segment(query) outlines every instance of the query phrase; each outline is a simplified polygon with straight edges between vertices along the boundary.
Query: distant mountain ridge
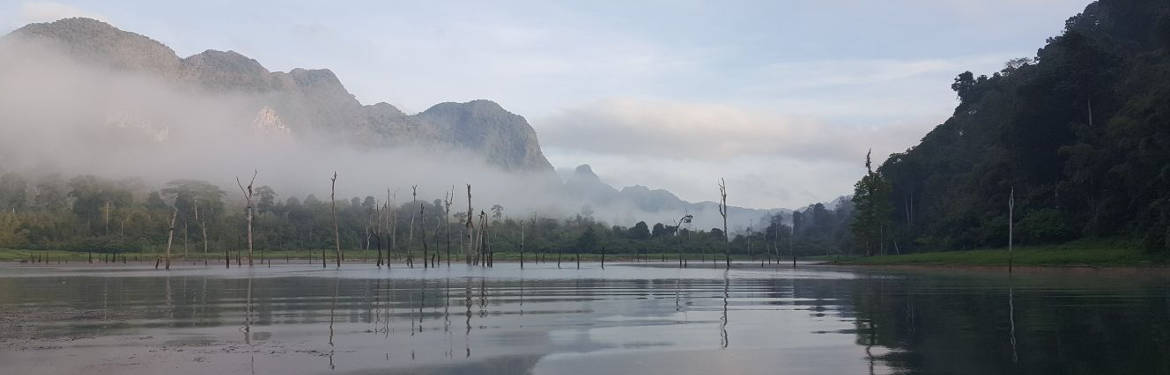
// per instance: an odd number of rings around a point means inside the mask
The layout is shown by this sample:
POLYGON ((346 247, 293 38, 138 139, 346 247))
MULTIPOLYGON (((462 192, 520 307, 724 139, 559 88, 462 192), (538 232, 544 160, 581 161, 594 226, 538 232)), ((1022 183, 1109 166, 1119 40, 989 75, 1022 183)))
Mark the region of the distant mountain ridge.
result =
MULTIPOLYGON (((689 202, 664 189, 653 189, 640 185, 626 186, 619 190, 601 180, 594 172, 589 164, 581 164, 571 172, 562 173, 566 193, 569 197, 577 199, 599 208, 604 208, 609 212, 625 210, 636 211, 651 215, 656 215, 665 225, 687 213, 695 215, 696 221, 696 228, 709 229, 721 224, 714 221, 718 216, 718 203, 710 201, 689 202)), ((729 229, 735 231, 753 227, 757 230, 766 226, 765 220, 772 215, 779 215, 790 219, 792 210, 782 209, 759 209, 729 206, 729 229)))
POLYGON ((327 69, 294 69, 288 72, 270 72, 257 61, 233 51, 208 50, 182 59, 165 44, 142 35, 121 30, 101 21, 84 18, 68 18, 49 23, 29 24, 6 35, 3 39, 18 39, 57 48, 82 63, 147 74, 175 84, 215 94, 239 94, 257 97, 256 113, 271 112, 268 116, 277 118, 295 135, 312 129, 350 144, 374 148, 427 144, 446 146, 480 155, 489 163, 506 170, 552 174, 553 169, 541 150, 535 131, 523 117, 509 112, 497 104, 486 100, 477 100, 465 103, 440 103, 419 114, 408 115, 388 103, 362 105, 346 89, 334 73, 327 69))

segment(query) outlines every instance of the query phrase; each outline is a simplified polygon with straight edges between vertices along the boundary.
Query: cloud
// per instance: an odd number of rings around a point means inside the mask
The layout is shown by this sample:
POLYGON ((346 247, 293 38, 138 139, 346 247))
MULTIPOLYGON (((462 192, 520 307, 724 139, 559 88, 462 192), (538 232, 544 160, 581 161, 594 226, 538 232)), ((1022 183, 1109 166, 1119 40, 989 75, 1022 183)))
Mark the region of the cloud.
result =
POLYGON ((21 24, 44 22, 49 22, 65 18, 80 17, 84 17, 107 21, 105 17, 99 14, 89 12, 73 6, 55 2, 47 1, 25 2, 21 8, 21 24))
POLYGON ((747 156, 784 158, 808 161, 853 161, 857 153, 873 147, 879 150, 879 155, 904 149, 921 136, 929 124, 894 123, 881 126, 862 126, 828 123, 818 119, 789 116, 765 110, 760 110, 731 105, 636 99, 611 99, 567 110, 540 121, 540 137, 551 152, 574 152, 719 162, 747 156))

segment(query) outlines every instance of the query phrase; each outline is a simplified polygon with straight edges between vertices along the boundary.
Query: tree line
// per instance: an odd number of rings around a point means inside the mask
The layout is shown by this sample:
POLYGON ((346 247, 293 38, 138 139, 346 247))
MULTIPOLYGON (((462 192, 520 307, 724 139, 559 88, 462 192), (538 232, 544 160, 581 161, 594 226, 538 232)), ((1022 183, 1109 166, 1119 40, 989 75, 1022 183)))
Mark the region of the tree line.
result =
POLYGON ((839 234, 839 229, 823 229, 844 219, 819 204, 794 215, 798 225, 795 235, 782 216, 773 216, 760 225, 726 239, 722 228, 695 228, 684 218, 667 223, 638 222, 631 226, 610 225, 593 218, 588 208, 568 217, 548 217, 524 213, 512 214, 498 203, 482 208, 470 207, 472 231, 483 236, 468 238, 468 212, 457 208, 464 203, 452 186, 442 190, 443 199, 423 200, 417 191, 387 191, 382 194, 333 200, 312 195, 283 197, 271 185, 243 186, 249 182, 243 179, 239 192, 231 193, 209 182, 190 179, 173 180, 153 191, 138 179, 111 179, 95 176, 27 175, 8 171, 0 176, 0 248, 69 250, 103 253, 159 253, 171 239, 174 257, 218 257, 226 250, 248 252, 248 207, 252 207, 252 240, 255 251, 329 250, 329 261, 334 261, 333 251, 386 249, 388 256, 418 262, 466 256, 472 241, 491 252, 516 253, 523 249, 532 257, 570 256, 575 253, 667 256, 680 253, 693 260, 724 260, 723 254, 767 260, 790 256, 794 250, 801 254, 821 254, 838 245, 830 239, 839 234), (172 215, 175 219, 173 239, 169 232, 172 215))

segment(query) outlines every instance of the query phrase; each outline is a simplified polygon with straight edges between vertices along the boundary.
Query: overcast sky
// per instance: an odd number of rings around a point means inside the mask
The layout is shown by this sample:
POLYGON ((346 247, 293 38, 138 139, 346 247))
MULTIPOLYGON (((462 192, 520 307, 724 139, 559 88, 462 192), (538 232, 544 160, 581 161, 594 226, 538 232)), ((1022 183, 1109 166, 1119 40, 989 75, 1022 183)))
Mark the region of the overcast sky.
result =
POLYGON ((489 99, 526 118, 535 127, 547 157, 560 169, 588 163, 607 183, 665 188, 692 202, 717 198, 716 179, 726 177, 731 203, 751 207, 797 207, 850 193, 861 172, 866 149, 873 148, 876 161, 917 143, 923 134, 948 117, 957 101, 948 86, 958 72, 992 73, 1011 57, 1033 57, 1046 38, 1060 33, 1064 20, 1082 10, 1088 0, 995 0, 619 1, 335 1, 331 2, 267 1, 92 1, 28 2, 0 0, 0 25, 9 31, 24 24, 74 16, 93 17, 164 42, 183 57, 208 49, 233 50, 256 59, 271 71, 296 68, 331 68, 364 105, 385 101, 413 114, 439 102, 489 99))

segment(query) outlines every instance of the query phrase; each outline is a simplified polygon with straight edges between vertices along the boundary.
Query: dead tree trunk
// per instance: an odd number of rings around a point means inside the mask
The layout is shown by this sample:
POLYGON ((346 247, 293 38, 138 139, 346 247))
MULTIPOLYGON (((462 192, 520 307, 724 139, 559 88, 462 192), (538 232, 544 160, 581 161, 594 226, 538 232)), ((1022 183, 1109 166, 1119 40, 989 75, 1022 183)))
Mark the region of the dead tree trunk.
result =
POLYGON ((188 258, 189 254, 188 239, 189 232, 188 221, 187 217, 185 217, 183 222, 184 226, 183 240, 184 254, 183 258, 185 262, 188 258))
POLYGON ((342 261, 342 253, 340 247, 340 242, 339 233, 336 210, 335 193, 335 184, 337 177, 335 170, 331 178, 331 212, 335 236, 335 252, 336 264, 339 269, 342 261))
POLYGON ((168 238, 165 256, 165 269, 169 270, 171 262, 170 260, 171 250, 173 240, 173 236, 175 228, 175 224, 178 212, 177 208, 173 208, 172 217, 170 221, 169 228, 168 238))
POLYGON ((424 269, 429 268, 429 258, 428 247, 426 238, 425 225, 425 203, 420 203, 418 216, 423 218, 423 224, 420 225, 420 234, 422 241, 424 253, 423 260, 424 269))
POLYGON ((383 225, 382 225, 386 220, 387 211, 388 207, 388 203, 384 203, 381 212, 377 212, 377 217, 383 221, 383 223, 379 223, 378 227, 374 231, 375 235, 375 239, 377 242, 377 260, 376 264, 379 269, 382 265, 383 259, 383 253, 382 251, 384 243, 384 239, 382 235, 383 225))
POLYGON ((252 178, 246 188, 243 186, 238 177, 236 178, 238 186, 239 186, 245 198, 246 202, 247 242, 248 242, 249 266, 253 266, 253 204, 252 202, 254 181, 259 171, 254 171, 252 178))
MULTIPOLYGON (((442 261, 442 256, 437 247, 436 250, 431 253, 431 267, 436 269, 442 261)), ((433 240, 432 244, 433 243, 437 245, 439 241, 439 232, 441 228, 443 223, 436 220, 435 226, 432 232, 431 240, 433 240)))
POLYGON ((1010 194, 1008 203, 1009 209, 1009 236, 1008 240, 1009 250, 1009 274, 1012 273, 1014 260, 1013 245, 1013 235, 1014 229, 1013 225, 1014 217, 1014 187, 1013 187, 1010 194))
POLYGON ((388 187, 387 192, 388 203, 387 208, 387 228, 390 238, 390 243, 386 251, 386 265, 389 270, 391 267, 391 257, 392 249, 397 249, 396 243, 397 231, 397 218, 396 193, 392 193, 388 187))
POLYGON ((730 269, 730 244, 727 223, 727 206, 726 199, 727 198, 725 181, 721 179, 719 184, 719 188, 721 199, 719 207, 719 212, 723 220, 723 234, 725 238, 725 258, 726 268, 730 269))
POLYGON ((467 264, 472 265, 472 250, 474 245, 473 236, 474 227, 473 223, 474 217, 472 203, 471 185, 467 183, 467 196, 468 208, 466 221, 464 238, 466 239, 465 258, 467 264))
POLYGON ((446 262, 448 267, 450 266, 451 256, 451 239, 450 232, 451 228, 450 217, 450 209, 453 201, 454 187, 452 186, 451 192, 447 194, 444 201, 444 216, 445 228, 444 230, 446 246, 446 262))
POLYGON ((524 231, 524 224, 522 219, 519 224, 520 224, 520 242, 519 246, 520 258, 520 268, 524 270, 524 238, 525 240, 524 231))
POLYGON ((206 267, 208 264, 208 247, 206 225, 206 217, 202 218, 199 217, 199 213, 198 200, 193 200, 194 204, 195 219, 200 225, 202 234, 201 239, 203 245, 204 255, 204 263, 206 267))
MULTIPOLYGON (((413 268, 413 233, 415 222, 416 216, 412 210, 411 222, 408 230, 407 255, 407 262, 409 267, 413 268)), ((412 206, 417 203, 417 185, 412 185, 412 206)))

